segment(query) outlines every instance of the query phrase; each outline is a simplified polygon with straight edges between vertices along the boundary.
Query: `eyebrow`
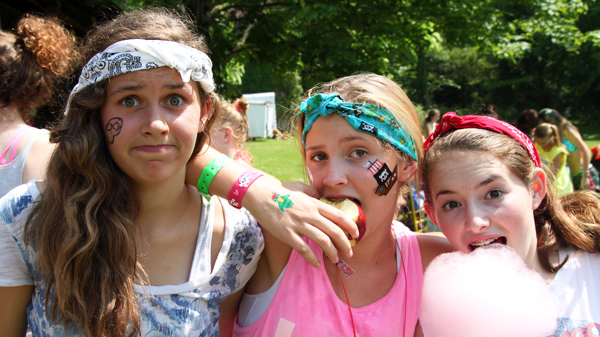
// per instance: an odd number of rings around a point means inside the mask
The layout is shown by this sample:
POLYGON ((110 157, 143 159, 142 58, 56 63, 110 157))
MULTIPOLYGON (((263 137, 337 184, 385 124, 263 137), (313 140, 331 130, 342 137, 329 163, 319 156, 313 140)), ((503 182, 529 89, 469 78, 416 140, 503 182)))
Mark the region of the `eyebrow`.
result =
MULTIPOLYGON (((338 143, 351 142, 349 141, 358 140, 364 140, 365 138, 360 135, 349 135, 351 136, 347 136, 340 139, 338 143)), ((308 147, 304 150, 306 151, 313 150, 318 150, 324 147, 324 145, 316 145, 314 146, 308 147)))
MULTIPOLYGON (((488 185, 495 181, 500 179, 500 176, 496 175, 493 175, 478 184, 477 187, 480 187, 488 185)), ((442 190, 435 194, 435 198, 437 199, 440 195, 456 194, 456 192, 452 190, 447 189, 443 190, 442 190)))
MULTIPOLYGON (((118 94, 122 92, 135 91, 143 89, 146 85, 142 83, 140 84, 136 84, 126 85, 117 89, 114 91, 108 94, 108 97, 110 97, 118 94)), ((184 87, 186 83, 167 82, 162 87, 171 90, 180 89, 184 87)))

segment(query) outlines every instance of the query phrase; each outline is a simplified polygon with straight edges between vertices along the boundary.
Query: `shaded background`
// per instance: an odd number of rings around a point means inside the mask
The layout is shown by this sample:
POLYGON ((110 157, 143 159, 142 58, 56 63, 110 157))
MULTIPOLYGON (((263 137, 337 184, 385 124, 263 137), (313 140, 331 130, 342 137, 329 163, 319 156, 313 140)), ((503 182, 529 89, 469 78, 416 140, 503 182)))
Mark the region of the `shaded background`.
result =
MULTIPOLYGON (((597 122, 600 106, 600 2, 589 0, 487 0, 340 1, 272 0, 193 1, 188 0, 140 1, 117 1, 99 0, 63 1, 3 0, 0 4, 0 25, 3 30, 12 29, 21 15, 29 12, 54 15, 67 24, 81 38, 89 27, 124 10, 157 5, 167 6, 191 16, 207 39, 212 55, 215 77, 220 93, 228 100, 246 93, 276 91, 279 129, 286 129, 291 107, 300 102, 303 92, 317 83, 363 71, 368 71, 386 75, 400 84, 411 98, 421 114, 434 107, 443 111, 454 110, 461 114, 479 113, 485 104, 492 103, 498 106, 503 120, 513 121, 520 111, 530 108, 539 110, 545 107, 555 108, 580 127, 584 137, 600 139, 597 122)), ((61 105, 37 111, 35 125, 42 126, 57 119, 61 105)), ((58 102, 64 102, 66 94, 62 93, 58 102)))

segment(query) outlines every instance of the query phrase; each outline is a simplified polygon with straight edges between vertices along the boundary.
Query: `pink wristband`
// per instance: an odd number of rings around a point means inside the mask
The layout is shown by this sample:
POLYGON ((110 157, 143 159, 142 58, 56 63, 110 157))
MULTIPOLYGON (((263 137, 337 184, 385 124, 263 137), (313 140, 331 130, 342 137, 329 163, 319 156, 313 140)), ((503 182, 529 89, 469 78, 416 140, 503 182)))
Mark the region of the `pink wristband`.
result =
POLYGON ((255 180, 264 175, 256 169, 250 168, 243 173, 232 187, 229 193, 228 197, 228 201, 230 205, 236 208, 241 208, 242 199, 244 195, 249 187, 255 180))

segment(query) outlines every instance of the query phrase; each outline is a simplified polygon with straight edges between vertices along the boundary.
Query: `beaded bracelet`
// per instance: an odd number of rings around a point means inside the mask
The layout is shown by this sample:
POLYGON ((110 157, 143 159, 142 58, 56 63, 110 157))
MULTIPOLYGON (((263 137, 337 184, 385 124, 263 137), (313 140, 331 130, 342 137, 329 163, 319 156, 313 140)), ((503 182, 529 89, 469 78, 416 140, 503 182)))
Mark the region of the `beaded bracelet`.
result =
POLYGON ((231 158, 224 154, 219 154, 204 168, 201 174, 197 183, 197 188, 200 193, 204 195, 209 195, 208 189, 212 181, 215 176, 226 164, 232 160, 231 158))
POLYGON ((236 208, 241 208, 242 199, 244 195, 249 187, 255 180, 263 175, 260 171, 250 168, 243 173, 232 187, 229 193, 228 197, 228 201, 230 205, 236 208))

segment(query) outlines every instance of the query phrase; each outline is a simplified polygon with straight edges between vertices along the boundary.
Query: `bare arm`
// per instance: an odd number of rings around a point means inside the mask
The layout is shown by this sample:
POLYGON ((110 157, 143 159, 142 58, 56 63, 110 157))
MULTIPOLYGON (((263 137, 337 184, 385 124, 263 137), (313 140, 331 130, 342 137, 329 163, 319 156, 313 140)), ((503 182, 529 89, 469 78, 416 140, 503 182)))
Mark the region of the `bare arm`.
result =
POLYGON ((233 335, 233 330, 235 321, 239 308, 239 304, 245 289, 242 288, 236 292, 231 294, 219 305, 221 312, 219 318, 219 324, 220 336, 228 337, 233 335))
POLYGON ((49 135, 47 133, 38 136, 33 145, 26 159, 23 171, 23 183, 27 182, 32 179, 37 179, 44 180, 46 169, 51 156, 54 150, 56 145, 49 142, 49 135))
MULTIPOLYGON (((591 161, 591 151, 583 139, 578 131, 575 127, 571 125, 567 125, 565 128, 565 138, 570 141, 577 146, 579 151, 581 155, 581 162, 582 172, 586 173, 588 169, 589 165, 591 161)), ((585 188, 589 188, 589 182, 587 179, 583 179, 583 185, 585 188)))
POLYGON ((566 155, 565 153, 559 153, 559 154, 555 156, 550 167, 550 170, 555 177, 561 165, 563 160, 566 155))
POLYGON ((419 247, 421 252, 421 256, 423 267, 424 272, 432 260, 439 255, 444 253, 448 253, 454 251, 453 247, 442 233, 417 233, 417 239, 419 243, 419 247))
POLYGON ((19 286, 17 287, 0 287, 0 336, 9 337, 21 337, 25 336, 27 328, 26 310, 31 298, 33 287, 31 286, 19 286))
MULTIPOLYGON (((319 245, 333 262, 337 261, 338 251, 345 256, 351 255, 351 246, 343 232, 336 224, 338 224, 352 234, 358 236, 358 230, 355 224, 343 212, 321 202, 300 192, 290 190, 284 187, 280 181, 266 173, 265 176, 258 179, 249 187, 242 201, 242 206, 249 210, 261 225, 277 238, 298 251, 312 266, 318 266, 318 259, 302 238, 306 236, 319 245), (281 210, 273 198, 274 193, 288 196, 292 203, 291 207, 281 210)), ((232 185, 247 168, 231 162, 221 169, 210 184, 209 193, 227 198, 232 185)), ((206 147, 188 164, 186 180, 189 184, 195 185, 203 169, 219 152, 211 148, 206 147)))

